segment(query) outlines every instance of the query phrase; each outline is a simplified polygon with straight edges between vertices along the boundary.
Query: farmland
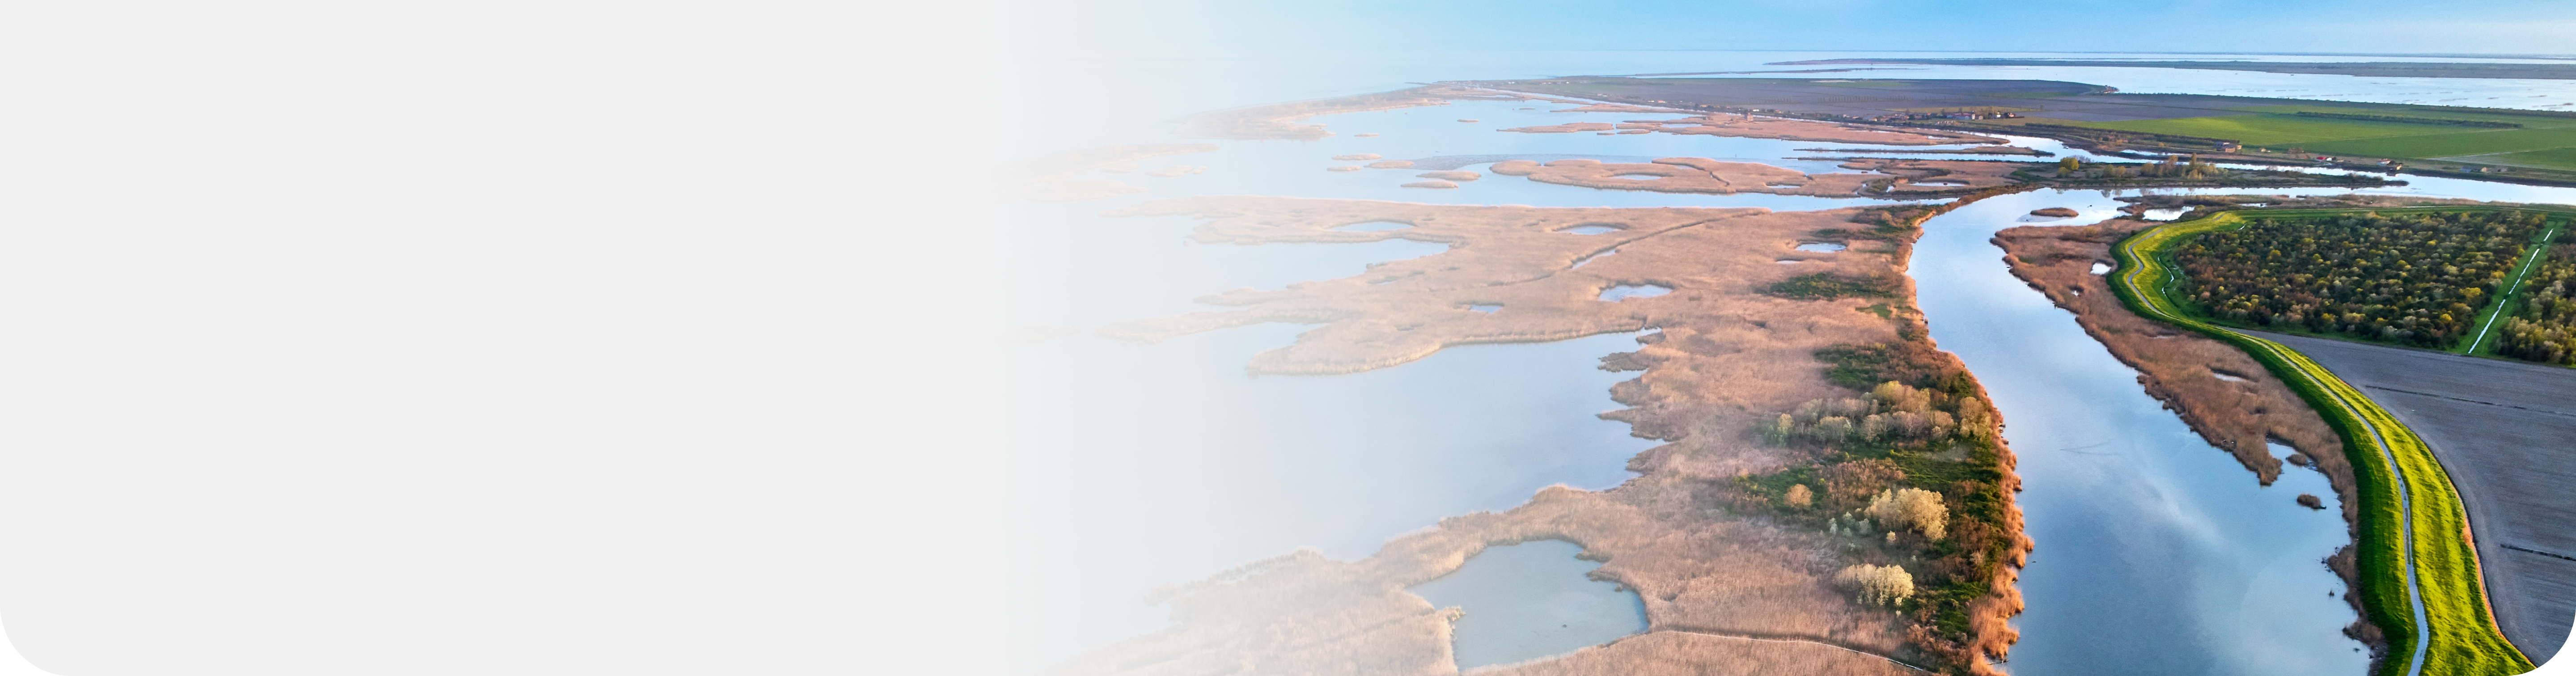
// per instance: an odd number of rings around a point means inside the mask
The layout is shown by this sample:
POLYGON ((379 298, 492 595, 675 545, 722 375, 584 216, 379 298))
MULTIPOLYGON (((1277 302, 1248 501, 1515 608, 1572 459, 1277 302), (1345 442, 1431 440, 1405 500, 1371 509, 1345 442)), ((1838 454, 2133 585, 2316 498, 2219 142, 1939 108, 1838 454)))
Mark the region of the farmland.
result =
POLYGON ((2438 107, 2282 105, 2235 107, 2210 116, 2072 123, 2078 126, 2126 132, 2236 140, 2255 152, 2288 152, 2425 161, 2429 160, 2553 169, 2576 169, 2576 117, 2518 112, 2488 112, 2438 107), (2383 119, 2362 119, 2302 116, 2301 112, 2383 119), (2472 127, 2458 123, 2515 125, 2519 127, 2472 127), (2469 156, 2510 156, 2491 160, 2469 156))
POLYGON ((2476 534, 2473 538, 2498 620, 2505 635, 2537 663, 2559 653, 2576 613, 2576 561, 2559 557, 2576 553, 2576 533, 2562 525, 2576 520, 2576 504, 2564 499, 2564 487, 2576 482, 2576 469, 2564 440, 2576 437, 2576 418, 2564 395, 2576 387, 2576 370, 2290 335, 2257 333, 2314 359, 2382 404, 2427 442, 2459 487, 2476 534))
POLYGON ((2251 146, 2306 144, 2341 140, 2458 132, 2460 128, 2385 122, 2306 118, 2289 114, 2256 113, 2250 114, 2112 122, 2088 123, 2082 126, 2133 132, 2230 139, 2251 146))

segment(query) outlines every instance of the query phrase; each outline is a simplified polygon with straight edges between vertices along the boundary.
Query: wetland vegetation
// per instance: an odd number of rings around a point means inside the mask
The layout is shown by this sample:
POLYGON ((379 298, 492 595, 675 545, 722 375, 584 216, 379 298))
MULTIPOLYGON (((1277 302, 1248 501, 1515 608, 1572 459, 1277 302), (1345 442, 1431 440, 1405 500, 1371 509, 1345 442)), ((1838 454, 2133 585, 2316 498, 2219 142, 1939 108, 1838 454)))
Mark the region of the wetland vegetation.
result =
POLYGON ((1901 342, 1837 346, 1818 351, 1817 358, 1829 365, 1828 380, 1853 391, 1853 396, 1811 400, 1773 418, 1757 432, 1764 445, 1785 448, 1804 460, 1782 470, 1738 476, 1731 488, 1735 505, 1831 534, 1852 562, 1836 578, 1865 604, 1888 606, 1914 620, 1912 643, 1955 663, 1969 654, 1960 647, 1975 643, 1975 602, 1990 595, 2003 566, 2016 558, 2020 538, 1993 408, 1968 372, 1917 335, 1901 342))

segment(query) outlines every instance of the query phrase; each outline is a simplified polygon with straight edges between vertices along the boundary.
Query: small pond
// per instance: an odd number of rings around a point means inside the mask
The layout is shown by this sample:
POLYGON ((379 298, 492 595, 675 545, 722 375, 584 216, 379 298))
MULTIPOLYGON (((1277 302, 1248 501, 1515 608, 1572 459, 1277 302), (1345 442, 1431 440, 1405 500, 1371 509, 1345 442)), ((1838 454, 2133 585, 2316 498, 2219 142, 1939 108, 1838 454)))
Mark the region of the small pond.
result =
POLYGON ((1619 231, 1622 228, 1604 225, 1585 225, 1560 230, 1556 232, 1581 235, 1596 235, 1619 231))
POLYGON ((1841 243, 1821 242, 1805 243, 1796 246, 1796 250, 1815 252, 1836 252, 1846 250, 1847 246, 1841 243))
POLYGON ((1641 598, 1611 582, 1590 580, 1586 575, 1602 564, 1575 558, 1582 548, 1569 542, 1548 540, 1486 549, 1452 573, 1410 589, 1439 608, 1457 607, 1465 611, 1453 628, 1456 664, 1461 669, 1520 662, 1573 651, 1644 631, 1648 627, 1641 598))
POLYGON ((1651 297, 1663 295, 1669 293, 1672 289, 1662 286, 1650 285, 1617 285, 1604 290, 1600 296, 1600 300, 1607 301, 1618 301, 1632 297, 1651 297))

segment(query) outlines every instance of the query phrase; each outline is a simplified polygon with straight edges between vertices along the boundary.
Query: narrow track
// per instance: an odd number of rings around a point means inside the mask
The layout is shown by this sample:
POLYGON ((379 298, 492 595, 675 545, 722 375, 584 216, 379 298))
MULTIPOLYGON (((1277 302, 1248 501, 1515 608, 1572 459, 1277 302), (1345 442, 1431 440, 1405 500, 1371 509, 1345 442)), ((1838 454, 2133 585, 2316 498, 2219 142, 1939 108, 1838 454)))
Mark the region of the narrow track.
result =
POLYGON ((2544 253, 2560 228, 2551 228, 2544 236, 2541 242, 2534 246, 2532 251, 2523 267, 2505 287, 2497 301, 2497 307, 2489 313, 2487 320, 2483 323, 2479 332, 2472 342, 2461 354, 2474 355, 2495 322, 2512 309, 2506 305, 2512 301, 2538 258, 2544 253))

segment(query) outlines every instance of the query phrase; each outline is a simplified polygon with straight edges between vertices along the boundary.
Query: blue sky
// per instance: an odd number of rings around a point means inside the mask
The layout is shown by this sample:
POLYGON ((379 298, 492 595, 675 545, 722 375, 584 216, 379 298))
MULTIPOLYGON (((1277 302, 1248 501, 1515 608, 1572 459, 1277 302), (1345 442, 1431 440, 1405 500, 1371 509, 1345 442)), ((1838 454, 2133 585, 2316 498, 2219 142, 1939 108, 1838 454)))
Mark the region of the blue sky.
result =
POLYGON ((2457 2, 2361 0, 2179 1, 1940 2, 1875 0, 1538 2, 1490 1, 1355 2, 1346 0, 1259 3, 1152 1, 1037 3, 997 11, 1014 18, 1024 38, 1064 53, 1127 53, 1179 49, 1269 53, 1306 50, 1457 49, 1696 49, 2066 51, 2234 51, 2368 53, 2576 53, 2576 2, 2457 2))

